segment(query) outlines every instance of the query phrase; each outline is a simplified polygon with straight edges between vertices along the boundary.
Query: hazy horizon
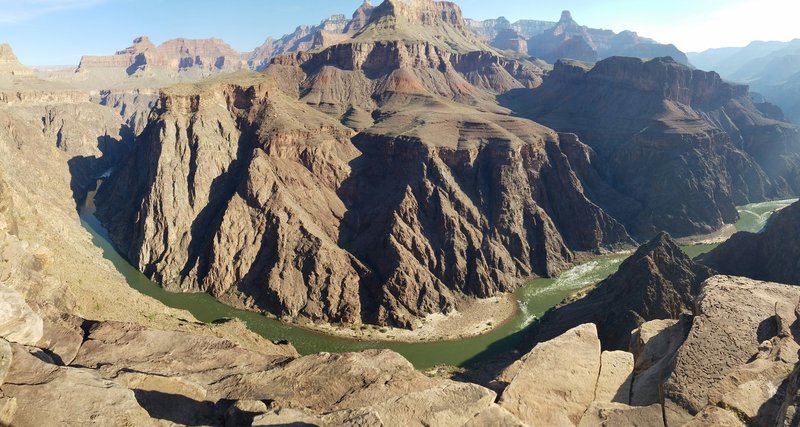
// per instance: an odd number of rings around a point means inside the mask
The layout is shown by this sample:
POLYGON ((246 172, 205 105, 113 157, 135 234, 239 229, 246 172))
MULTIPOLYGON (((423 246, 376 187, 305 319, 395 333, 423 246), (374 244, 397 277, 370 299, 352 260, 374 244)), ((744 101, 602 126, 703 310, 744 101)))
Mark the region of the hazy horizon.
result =
MULTIPOLYGON (((224 6, 212 0, 0 0, 5 12, 0 19, 0 42, 9 42, 22 63, 32 66, 76 65, 82 55, 109 55, 130 45, 135 37, 146 35, 157 44, 173 38, 220 38, 240 52, 252 51, 268 37, 278 38, 293 31, 298 25, 314 25, 333 14, 350 16, 363 0, 303 0, 291 2, 267 2, 252 0, 228 1, 224 6)), ((466 18, 481 20, 504 16, 512 22, 521 19, 557 21, 563 8, 570 10, 578 24, 617 31, 630 30, 663 43, 672 43, 685 52, 697 52, 712 48, 744 46, 753 41, 787 41, 800 37, 800 33, 791 22, 800 7, 791 0, 709 0, 702 3, 684 0, 657 3, 623 0, 612 1, 568 0, 557 4, 525 0, 507 0, 488 4, 483 0, 458 0, 466 18)))

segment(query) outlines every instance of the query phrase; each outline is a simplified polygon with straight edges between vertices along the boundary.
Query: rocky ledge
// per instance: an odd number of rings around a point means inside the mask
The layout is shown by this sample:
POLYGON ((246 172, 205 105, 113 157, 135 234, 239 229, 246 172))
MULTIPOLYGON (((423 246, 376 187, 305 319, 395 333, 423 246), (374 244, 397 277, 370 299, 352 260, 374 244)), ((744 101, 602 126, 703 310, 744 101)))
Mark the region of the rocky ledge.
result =
MULTIPOLYGON (((719 275, 706 281, 690 321, 657 320, 645 323, 633 332, 630 351, 603 351, 594 324, 580 325, 551 340, 539 344, 495 378, 495 391, 473 384, 426 377, 395 352, 385 351, 298 357, 289 346, 269 346, 260 351, 246 350, 227 340, 173 331, 160 331, 120 322, 93 322, 73 317, 66 318, 59 332, 27 337, 22 344, 9 334, 0 338, 0 422, 24 427, 52 423, 71 425, 84 422, 145 425, 270 425, 302 422, 313 425, 346 425, 519 426, 540 424, 589 426, 602 425, 694 426, 795 425, 799 383, 797 325, 796 302, 800 296, 799 288, 719 275)), ((1 311, 1 322, 18 321, 19 313, 1 311)))

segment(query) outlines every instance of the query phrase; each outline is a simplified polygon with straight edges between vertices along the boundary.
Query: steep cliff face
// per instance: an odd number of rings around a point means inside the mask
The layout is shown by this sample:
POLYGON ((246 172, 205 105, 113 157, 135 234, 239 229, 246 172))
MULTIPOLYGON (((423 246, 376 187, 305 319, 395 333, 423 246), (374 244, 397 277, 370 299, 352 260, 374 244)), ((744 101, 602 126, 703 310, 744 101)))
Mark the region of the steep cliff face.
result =
POLYGON ((493 101, 495 94, 536 84, 534 70, 522 63, 502 58, 490 51, 457 52, 473 40, 456 5, 419 0, 409 2, 389 1, 376 8, 368 24, 351 40, 317 52, 278 57, 264 75, 253 82, 214 83, 166 91, 140 145, 127 164, 111 177, 98 194, 99 214, 120 246, 137 267, 172 289, 207 291, 226 301, 283 315, 350 323, 368 321, 411 327, 418 316, 452 310, 463 296, 486 297, 515 289, 524 277, 554 275, 573 263, 577 253, 632 243, 624 227, 587 198, 575 169, 585 168, 587 148, 573 136, 559 137, 555 132, 526 120, 511 117, 493 101), (405 38, 412 27, 432 37, 430 42, 405 38))
POLYGON ((593 200, 625 225, 632 234, 641 239, 649 238, 662 229, 679 236, 708 232, 737 219, 735 205, 794 194, 798 183, 797 165, 800 137, 796 126, 764 117, 747 96, 747 87, 724 83, 718 75, 690 69, 669 59, 645 61, 632 58, 612 58, 600 62, 592 68, 578 63, 559 62, 544 84, 534 91, 522 91, 506 96, 506 104, 524 115, 563 132, 574 132, 592 148, 597 160, 590 174, 596 173, 607 185, 606 189, 594 188, 597 181, 585 179, 593 200))
POLYGON ((702 263, 724 274, 748 277, 755 279, 796 285, 800 285, 800 266, 797 261, 800 257, 800 246, 797 241, 798 231, 800 231, 800 201, 774 214, 770 219, 765 229, 759 233, 739 232, 712 251, 698 258, 698 262, 702 263))
POLYGON ((111 108, 119 113, 127 128, 123 130, 131 137, 142 133, 147 123, 150 112, 158 99, 158 91, 153 89, 110 89, 91 93, 90 101, 111 108))
POLYGON ((536 329, 535 341, 540 342, 553 338, 578 325, 585 323, 596 323, 604 350, 628 350, 631 331, 640 327, 644 322, 662 319, 678 319, 682 313, 691 313, 695 299, 700 293, 702 283, 714 274, 712 270, 691 260, 667 234, 662 233, 640 248, 620 266, 619 271, 599 284, 583 298, 575 302, 558 307, 545 315, 536 329))
POLYGON ((524 120, 464 109, 456 121, 449 111, 434 113, 422 107, 391 115, 351 140, 354 132, 321 113, 294 101, 267 82, 249 86, 212 86, 199 93, 166 93, 130 161, 107 181, 98 194, 99 213, 115 240, 137 266, 172 290, 206 291, 232 303, 285 315, 344 322, 374 321, 411 327, 415 317, 453 309, 461 295, 485 297, 517 288, 522 277, 556 274, 572 263, 575 251, 589 251, 631 242, 623 227, 587 200, 555 133, 524 120), (416 130, 400 131, 416 120, 416 130))

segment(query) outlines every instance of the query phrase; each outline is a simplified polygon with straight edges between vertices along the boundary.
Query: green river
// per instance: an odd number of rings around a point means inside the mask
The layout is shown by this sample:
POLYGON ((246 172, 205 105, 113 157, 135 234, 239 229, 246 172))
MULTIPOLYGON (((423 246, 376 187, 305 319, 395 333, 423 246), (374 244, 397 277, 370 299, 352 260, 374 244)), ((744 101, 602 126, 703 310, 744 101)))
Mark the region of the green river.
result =
MULTIPOLYGON (((408 343, 373 341, 359 341, 322 334, 269 318, 261 314, 231 308, 217 301, 208 294, 191 294, 167 292, 128 263, 113 247, 104 228, 93 214, 93 210, 90 206, 81 212, 81 223, 92 235, 94 244, 103 250, 104 257, 110 261, 126 279, 130 286, 143 294, 153 297, 167 306, 188 311, 202 322, 211 322, 225 318, 237 318, 244 322, 248 328, 272 341, 288 340, 302 354, 357 351, 373 348, 387 348, 402 354, 419 369, 426 369, 438 365, 462 366, 469 361, 487 358, 514 350, 522 335, 518 333, 527 327, 539 316, 577 290, 598 282, 613 274, 627 255, 614 255, 602 256, 568 270, 556 279, 536 279, 527 283, 514 294, 521 308, 515 317, 501 326, 481 336, 457 340, 426 343, 408 343)), ((757 232, 761 230, 772 213, 790 204, 796 200, 783 200, 743 206, 739 208, 741 219, 736 225, 738 230, 757 232)), ((716 245, 692 245, 683 248, 686 253, 693 257, 712 249, 716 245)))

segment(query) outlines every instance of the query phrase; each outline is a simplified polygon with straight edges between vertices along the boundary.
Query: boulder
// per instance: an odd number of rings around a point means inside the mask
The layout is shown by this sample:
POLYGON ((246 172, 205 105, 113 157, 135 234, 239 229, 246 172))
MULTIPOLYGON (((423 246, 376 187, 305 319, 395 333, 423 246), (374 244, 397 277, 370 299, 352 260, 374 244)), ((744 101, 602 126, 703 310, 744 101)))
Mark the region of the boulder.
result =
POLYGON ((573 329, 558 338, 537 345, 529 354, 524 357, 509 385, 502 394, 499 404, 522 421, 529 424, 556 425, 573 425, 579 423, 584 413, 593 401, 601 365, 600 342, 597 336, 597 328, 592 324, 586 324, 573 329))
POLYGON ((706 281, 697 303, 692 327, 686 340, 677 352, 674 369, 664 387, 665 399, 674 405, 674 414, 682 410, 691 415, 697 414, 710 404, 723 405, 737 409, 737 415, 755 423, 762 423, 764 412, 774 412, 778 409, 768 410, 770 401, 779 400, 776 393, 781 384, 788 379, 797 361, 797 344, 782 326, 796 323, 795 306, 800 297, 800 288, 727 276, 716 276, 706 281))
POLYGON ((113 381, 105 380, 92 370, 56 366, 41 360, 21 346, 13 344, 13 363, 1 390, 5 395, 16 399, 17 410, 12 425, 19 426, 63 425, 139 425, 146 426, 155 424, 148 413, 140 406, 133 391, 124 387, 113 381))
POLYGON ((448 382, 444 382, 434 387, 410 393, 353 411, 345 411, 340 414, 334 414, 326 418, 326 423, 330 425, 368 425, 372 424, 360 424, 368 420, 381 420, 381 425, 392 426, 460 426, 472 421, 479 415, 490 408, 494 407, 495 393, 485 388, 472 384, 448 382))
POLYGON ((635 362, 634 376, 631 393, 631 404, 637 406, 644 406, 661 402, 661 386, 670 375, 674 361, 676 352, 684 341, 691 325, 691 320, 686 317, 681 320, 657 320, 644 323, 641 327, 634 331, 632 335, 631 350, 634 354, 635 362))
POLYGON ((467 422, 463 427, 524 427, 525 425, 519 419, 503 408, 497 405, 492 405, 467 422))
POLYGON ((711 406, 707 408, 683 425, 683 427, 744 427, 746 424, 741 421, 736 415, 735 413, 725 409, 711 406))
POLYGON ((32 310, 21 295, 16 291, 7 287, 0 285, 0 338, 4 338, 8 341, 26 345, 35 345, 41 338, 43 334, 43 322, 40 316, 32 310))
POLYGON ((14 419, 18 408, 16 399, 12 397, 0 397, 0 426, 10 426, 14 419))
POLYGON ((630 404, 631 385, 633 376, 634 363, 634 359, 631 353, 620 351, 611 351, 601 353, 601 367, 594 398, 595 402, 602 403, 614 403, 630 404))
POLYGON ((64 314, 59 317, 46 317, 43 321, 43 334, 41 339, 37 342, 36 347, 48 350, 52 355, 57 357, 60 364, 67 365, 71 364, 83 343, 84 338, 82 329, 83 319, 68 314, 64 314))

